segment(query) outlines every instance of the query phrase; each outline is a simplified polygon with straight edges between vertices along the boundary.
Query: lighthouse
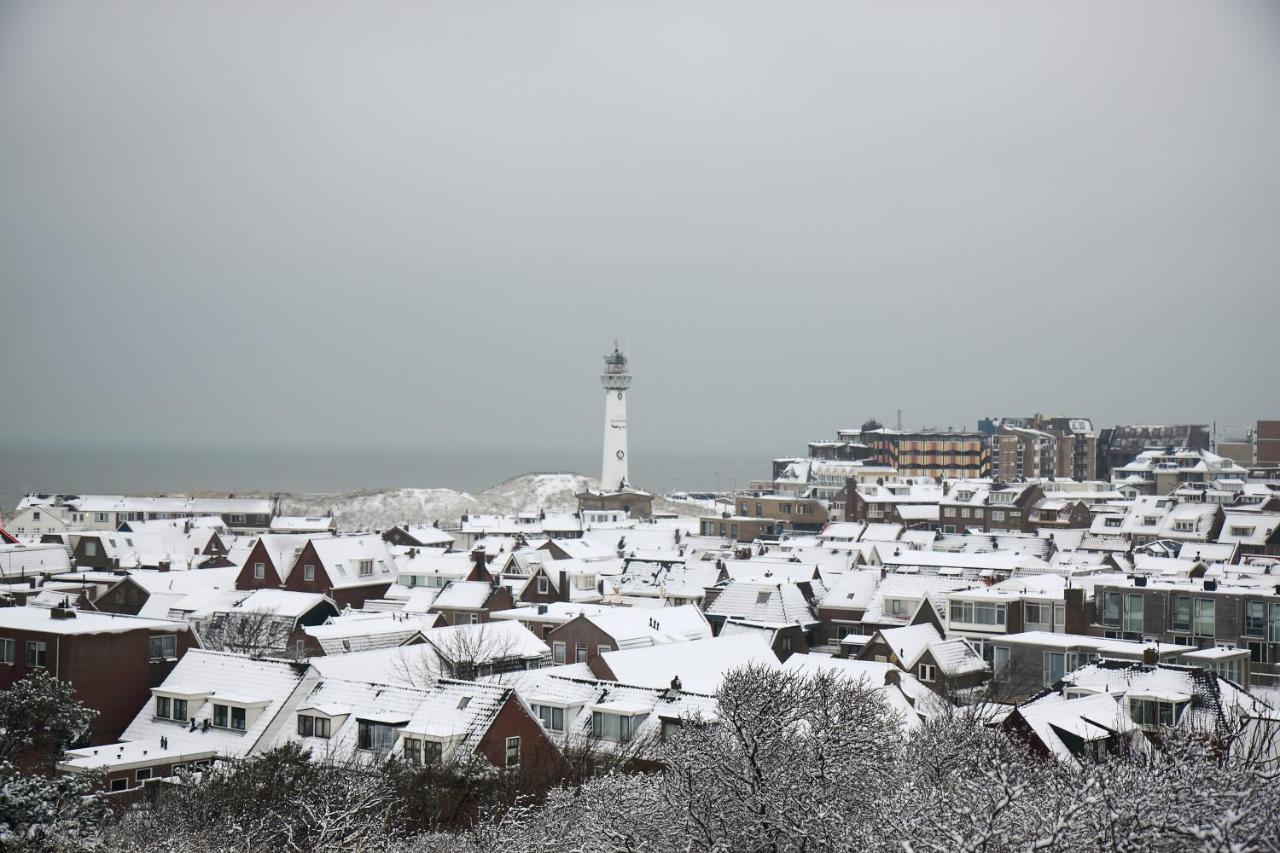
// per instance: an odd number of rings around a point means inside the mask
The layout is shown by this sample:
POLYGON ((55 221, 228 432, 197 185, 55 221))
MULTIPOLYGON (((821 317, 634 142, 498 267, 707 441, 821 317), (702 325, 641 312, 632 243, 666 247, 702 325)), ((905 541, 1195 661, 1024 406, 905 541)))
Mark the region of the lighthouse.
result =
POLYGON ((632 381, 626 356, 619 350, 616 341, 613 352, 604 357, 605 366, 600 378, 605 394, 605 414, 601 486, 604 491, 623 491, 629 486, 626 405, 626 394, 632 381))

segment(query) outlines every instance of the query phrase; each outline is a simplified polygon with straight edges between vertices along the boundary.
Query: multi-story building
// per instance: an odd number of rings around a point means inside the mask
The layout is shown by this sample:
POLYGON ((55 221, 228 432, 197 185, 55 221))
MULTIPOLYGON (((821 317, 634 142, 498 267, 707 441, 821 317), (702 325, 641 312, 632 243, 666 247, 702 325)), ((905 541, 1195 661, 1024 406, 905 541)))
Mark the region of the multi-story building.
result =
POLYGON ((1111 469, 1112 482, 1119 489, 1147 495, 1167 495, 1187 484, 1211 484, 1217 480, 1237 480, 1243 483, 1248 475, 1248 470, 1231 460, 1205 450, 1168 449, 1162 450, 1144 450, 1130 463, 1111 469))
POLYGON ((1082 481, 1095 479, 1097 437, 1090 420, 1085 418, 1049 417, 1037 414, 1027 418, 988 418, 979 422, 979 431, 990 434, 992 475, 1003 480, 1039 477, 1064 477, 1082 481))
POLYGON ((1226 581, 1211 578, 1166 580, 1137 576, 1098 584, 1094 587, 1095 623, 1091 632, 1110 638, 1138 640, 1148 639, 1201 649, 1228 647, 1248 650, 1252 671, 1274 673, 1280 672, 1280 584, 1265 585, 1257 581, 1276 578, 1237 578, 1226 581))
POLYGON ((874 429, 840 430, 837 434, 838 440, 864 444, 869 450, 868 461, 896 469, 899 477, 964 478, 988 477, 991 473, 990 447, 987 435, 977 432, 932 430, 900 431, 879 427, 874 429))
POLYGON ((1257 424, 1255 434, 1255 462, 1260 465, 1280 465, 1280 420, 1259 420, 1257 424))
POLYGON ((764 494, 766 495, 736 495, 737 514, 741 517, 750 517, 768 519, 782 523, 784 530, 796 530, 816 532, 822 529, 829 520, 828 510, 824 502, 817 500, 799 500, 789 495, 764 494))
POLYGON ((1208 450, 1210 446, 1210 426, 1202 424, 1185 425, 1122 425, 1111 428, 1104 428, 1099 434, 1096 446, 1096 477, 1108 478, 1113 469, 1133 462, 1145 449, 1208 450))

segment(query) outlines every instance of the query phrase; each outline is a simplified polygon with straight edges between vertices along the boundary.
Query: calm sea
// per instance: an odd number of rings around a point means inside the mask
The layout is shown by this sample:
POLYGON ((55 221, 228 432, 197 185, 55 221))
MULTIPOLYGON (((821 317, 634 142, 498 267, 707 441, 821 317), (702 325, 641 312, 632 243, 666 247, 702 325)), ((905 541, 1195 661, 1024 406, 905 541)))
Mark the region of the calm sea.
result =
MULTIPOLYGON (((56 446, 0 443, 0 511, 8 515, 25 492, 96 493, 134 493, 202 491, 326 493, 362 489, 417 487, 479 491, 512 477, 531 472, 564 471, 597 475, 600 451, 510 450, 420 450, 259 448, 56 446)), ((747 458, 722 452, 664 453, 638 447, 633 450, 632 478, 638 486, 655 491, 726 489, 769 476, 769 453, 747 458)))

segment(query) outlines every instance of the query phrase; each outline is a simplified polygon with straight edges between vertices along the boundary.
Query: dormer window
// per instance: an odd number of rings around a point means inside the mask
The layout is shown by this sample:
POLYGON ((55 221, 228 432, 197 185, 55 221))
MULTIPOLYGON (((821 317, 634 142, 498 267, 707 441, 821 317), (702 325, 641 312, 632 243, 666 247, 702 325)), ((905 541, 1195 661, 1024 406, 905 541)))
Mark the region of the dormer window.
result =
POLYGON ((371 576, 373 573, 373 565, 374 561, 371 559, 362 559, 357 562, 359 576, 364 577, 371 576))
POLYGON ((442 760, 443 745, 437 741, 418 738, 404 737, 402 744, 402 751, 405 761, 412 766, 421 766, 425 764, 438 763, 442 760))
POLYGON ((563 732, 565 728, 565 708, 546 705, 532 705, 535 714, 539 719, 544 729, 554 732, 563 732))
POLYGON ((1253 535, 1256 527, 1250 526, 1238 526, 1234 525, 1229 528, 1229 533, 1231 536, 1242 537, 1248 537, 1253 535))
POLYGON ((597 738, 619 742, 629 742, 634 736, 646 715, 632 715, 613 713, 597 710, 592 712, 592 735, 597 738))
POLYGON ((357 720, 358 725, 357 738, 357 747, 362 750, 371 751, 384 755, 390 752, 396 740, 395 726, 387 723, 368 720, 357 720))
POLYGON ((327 739, 331 737, 331 720, 327 717, 299 714, 297 720, 297 732, 300 737, 315 737, 327 739))
POLYGON ((957 491, 957 499, 960 501, 964 501, 966 502, 972 499, 974 492, 965 490, 967 491, 957 491))
POLYGON ((246 708, 215 703, 213 709, 212 726, 218 728, 223 728, 238 731, 245 731, 247 727, 246 722, 246 708))
POLYGON ((1182 695, 1153 696, 1131 695, 1128 698, 1130 716, 1134 723, 1145 728, 1172 726, 1178 722, 1189 703, 1189 698, 1182 695))
POLYGON ((1011 492, 996 492, 991 495, 992 503, 997 504, 1011 504, 1015 495, 1011 492))
POLYGON ((1194 532, 1195 528, 1194 522, 1190 520, 1177 520, 1174 526, 1174 530, 1178 532, 1194 532))

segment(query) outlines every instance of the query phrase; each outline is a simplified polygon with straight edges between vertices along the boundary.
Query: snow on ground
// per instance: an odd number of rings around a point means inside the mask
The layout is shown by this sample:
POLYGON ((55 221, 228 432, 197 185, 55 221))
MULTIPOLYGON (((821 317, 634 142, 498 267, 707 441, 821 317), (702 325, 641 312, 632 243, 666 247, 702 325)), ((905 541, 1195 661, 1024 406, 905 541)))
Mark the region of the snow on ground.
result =
MULTIPOLYGON (((282 511, 287 515, 322 515, 332 510, 340 530, 383 529, 399 524, 456 523, 464 513, 481 514, 511 514, 521 512, 575 512, 577 507, 576 495, 588 487, 598 487, 597 481, 583 475, 568 473, 534 473, 513 478, 475 494, 442 488, 407 488, 384 490, 358 490, 335 494, 302 494, 282 496, 282 511)), ((705 513, 706 509, 693 503, 672 502, 656 497, 654 509, 689 515, 705 513)))

